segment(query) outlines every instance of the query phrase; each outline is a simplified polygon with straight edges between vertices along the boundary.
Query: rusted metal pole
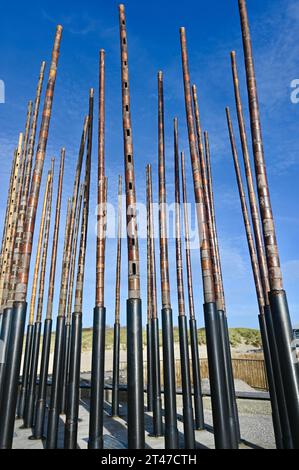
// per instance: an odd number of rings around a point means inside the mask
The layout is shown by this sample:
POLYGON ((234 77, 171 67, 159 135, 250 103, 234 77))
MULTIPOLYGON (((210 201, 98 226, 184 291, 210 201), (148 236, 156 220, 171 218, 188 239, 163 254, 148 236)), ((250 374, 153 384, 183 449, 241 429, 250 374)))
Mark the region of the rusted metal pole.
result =
MULTIPOLYGON (((265 356, 270 355, 269 376, 272 369, 272 375, 268 378, 270 383, 274 379, 282 433, 283 446, 286 448, 293 448, 292 439, 288 415, 281 369, 273 325, 272 315, 268 296, 270 289, 267 263, 264 248, 263 239, 258 206, 255 190, 251 165, 242 103, 240 91, 239 82, 235 52, 231 52, 231 58, 232 70, 236 105, 239 127, 248 191, 255 243, 257 254, 263 291, 264 301, 263 310, 259 316, 261 328, 261 332, 265 338, 265 356)), ((281 448, 281 443, 277 434, 277 446, 281 448)))
POLYGON ((277 240, 268 182, 264 152, 255 71, 247 9, 245 0, 239 0, 239 5, 245 62, 247 82, 250 116, 253 151, 258 192, 260 209, 264 238, 264 242, 269 275, 270 289, 269 297, 277 346, 281 365, 281 370, 285 387, 285 394, 294 447, 299 449, 299 375, 298 360, 291 322, 286 293, 283 288, 283 284, 277 240))
POLYGON ((153 374, 153 434, 158 437, 163 435, 162 414, 161 383, 161 374, 160 370, 161 366, 160 361, 160 337, 159 322, 157 310, 157 291, 156 268, 155 241, 154 219, 153 210, 153 200, 152 177, 152 168, 149 164, 147 168, 148 188, 149 212, 149 227, 150 231, 149 235, 150 245, 150 281, 151 303, 152 354, 153 374))
MULTIPOLYGON (((80 246, 78 260, 77 276, 75 292, 74 310, 72 318, 71 341, 69 372, 69 379, 67 393, 66 422, 65 426, 64 447, 67 449, 76 449, 77 445, 77 441, 79 410, 80 378, 81 354, 83 298, 87 243, 90 196, 91 163, 92 151, 93 122, 94 102, 94 90, 90 88, 89 99, 89 117, 88 138, 85 175, 84 200, 82 218, 80 246)), ((102 381, 104 381, 104 359, 102 359, 102 381)), ((107 186, 105 186, 105 199, 107 196, 107 186)))
POLYGON ((104 385, 105 338, 106 312, 105 305, 104 292, 105 270, 105 250, 106 246, 105 221, 106 216, 105 211, 105 51, 101 49, 99 60, 99 111, 98 134, 98 205, 97 209, 98 215, 97 219, 98 225, 97 233, 96 276, 96 304, 94 309, 93 330, 92 374, 91 383, 91 400, 89 438, 89 449, 103 449, 103 407, 104 385))
POLYGON ((68 293, 67 308, 67 312, 65 330, 65 343, 63 359, 62 383, 61 406, 61 414, 66 414, 66 406, 67 388, 69 368, 70 355, 71 339, 71 331, 72 315, 73 299, 74 287, 75 273, 75 269, 77 257, 78 236, 80 227, 81 213, 83 196, 84 192, 84 184, 81 184, 81 186, 77 208, 76 215, 73 244, 71 258, 70 276, 68 293))
POLYGON ((195 449, 195 434, 193 424, 192 394, 191 385, 190 360, 189 353, 188 333, 187 318, 185 308, 184 279, 183 270, 182 240, 181 239, 181 209, 180 186, 179 152, 178 131, 178 121, 175 117, 174 124, 174 151, 175 169, 174 173, 175 179, 175 205, 176 248, 177 282, 178 305, 179 319, 178 318, 179 326, 180 347, 181 365, 183 401, 183 411, 184 431, 185 449, 195 449))
POLYGON ((26 348, 23 367, 22 384, 19 398, 18 417, 23 419, 25 409, 26 397, 28 388, 30 367, 32 358, 33 339, 34 331, 34 317, 37 289, 37 285, 39 272, 42 247, 46 217, 47 205, 51 182, 51 172, 49 171, 47 179, 42 210, 38 241, 36 251, 36 257, 34 271, 32 283, 31 296, 29 319, 27 331, 26 344, 26 348))
POLYGON ((120 304, 121 276, 122 247, 122 190, 123 192, 122 183, 122 177, 119 175, 118 196, 118 227, 117 250, 116 277, 115 300, 115 314, 114 337, 113 371, 112 398, 112 416, 114 417, 119 416, 119 379, 120 357, 120 304))
MULTIPOLYGON (((265 301, 261 278, 261 273, 254 241, 252 233, 250 219, 247 204, 238 157, 237 150, 229 108, 226 108, 227 121, 236 175, 240 198, 245 228, 252 267, 260 315, 264 316, 265 301)), ((275 388, 271 358, 269 360, 269 356, 267 345, 267 340, 265 336, 266 332, 262 331, 262 338, 266 340, 263 341, 266 362, 268 375, 269 389, 271 398, 273 422, 277 447, 282 448, 283 437, 278 407, 277 396, 275 388)))
POLYGON ((58 312, 56 330, 54 357, 54 365, 52 381, 50 404, 48 419, 47 437, 46 446, 47 449, 56 449, 58 441, 58 434, 59 416, 61 409, 62 377, 63 360, 65 340, 65 330, 66 310, 70 268, 71 252, 73 241, 76 210, 79 193, 80 180, 82 169, 83 158, 88 130, 89 120, 86 116, 84 123, 75 175, 72 201, 71 218, 65 255, 63 260, 58 312))
POLYGON ((32 428, 34 423, 34 409, 36 394, 36 390, 37 374, 39 357, 41 334, 42 318, 43 304, 44 300, 45 278, 49 239, 51 222, 52 204, 53 189, 54 169, 54 159, 52 159, 51 170, 51 180, 48 194, 46 215, 43 242, 42 254, 40 264, 39 287, 36 320, 34 327, 32 350, 29 375, 24 414, 24 428, 32 428))
POLYGON ((13 311, 13 316, 11 329, 14 333, 9 345, 7 359, 11 366, 9 370, 6 374, 3 394, 5 398, 3 406, 3 414, 1 405, 0 410, 3 417, 0 432, 0 448, 10 448, 12 444, 15 412, 16 408, 18 379, 21 361, 22 349, 22 345, 24 333, 26 312, 26 303, 29 273, 32 250, 32 243, 35 226, 35 222, 45 155, 46 151, 51 114, 53 100, 59 52, 62 32, 62 28, 59 24, 57 28, 52 56, 52 60, 41 125, 39 138, 39 142, 30 194, 29 202, 26 214, 24 230, 24 235, 21 247, 22 258, 19 266, 17 280, 15 300, 13 311))
POLYGON ((146 169, 146 191, 147 213, 147 319, 146 332, 147 342, 146 340, 147 348, 147 409, 149 413, 153 412, 153 364, 152 360, 153 356, 152 343, 152 305, 151 282, 151 252, 150 229, 150 211, 149 190, 148 169, 146 169))
MULTIPOLYGON (((65 156, 65 149, 63 148, 61 152, 60 168, 58 186, 55 218, 53 239, 52 246, 51 263, 49 279, 48 295, 46 315, 44 324, 42 352, 39 383, 35 414, 35 426, 34 426, 32 439, 38 440, 43 438, 43 437, 46 403, 47 385, 50 352, 52 328, 52 316, 56 269, 60 222, 63 183, 65 156)), ((65 241, 64 254, 66 250, 67 237, 69 228, 71 211, 71 200, 69 200, 68 205, 66 225, 65 241)))
POLYGON ((119 18, 121 53, 122 102, 124 144, 126 195, 128 260, 128 291, 127 314, 127 340, 128 378, 128 447, 131 449, 142 449, 145 445, 144 408, 143 354, 142 321, 142 306, 140 296, 140 268, 138 234, 137 225, 135 180, 133 150, 132 127, 131 119, 129 73, 128 60, 128 43, 127 39, 125 9, 123 5, 119 5, 119 18))
POLYGON ((165 445, 166 449, 178 449, 177 409, 176 404, 175 360, 174 355, 173 322, 170 294, 168 251, 168 242, 166 212, 166 206, 167 202, 166 197, 165 158, 164 112, 164 102, 163 73, 159 71, 158 76, 158 156, 159 160, 158 164, 159 184, 159 220, 160 242, 160 264, 161 286, 162 308, 163 355, 163 360, 165 399, 165 445))
POLYGON ((204 305, 207 339, 211 387, 213 416, 216 448, 231 448, 230 436, 227 430, 229 427, 228 404, 228 398, 227 393, 223 393, 226 388, 226 382, 224 372, 224 357, 220 337, 220 323, 216 305, 215 285, 213 274, 213 266, 211 254, 207 215, 207 210, 204 199, 203 184, 200 168, 200 164, 196 140, 192 104, 192 98, 189 69, 187 48, 185 28, 181 28, 180 33, 181 38, 182 58, 186 111, 188 130, 190 153, 192 166, 194 185, 200 243, 200 249, 203 279, 203 286, 205 306, 204 305))
POLYGON ((204 415, 202 394, 201 381, 200 362, 198 344, 199 344, 198 335, 197 322, 195 314, 192 272, 191 253, 190 242, 189 221, 188 210, 187 187, 186 183, 185 160, 184 152, 182 152, 181 157, 182 187, 184 215, 185 240, 187 274, 188 288, 189 309, 190 317, 190 335, 192 359, 193 382, 194 390, 194 405, 196 429, 200 430, 204 429, 204 415))

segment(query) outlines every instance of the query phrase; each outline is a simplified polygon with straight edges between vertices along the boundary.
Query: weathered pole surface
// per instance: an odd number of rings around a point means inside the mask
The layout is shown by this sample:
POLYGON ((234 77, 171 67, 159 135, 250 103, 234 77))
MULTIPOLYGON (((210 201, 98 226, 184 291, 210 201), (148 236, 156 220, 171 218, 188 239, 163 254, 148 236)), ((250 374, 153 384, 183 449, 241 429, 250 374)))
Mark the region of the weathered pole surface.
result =
POLYGON ((226 392, 228 397, 231 444, 233 448, 238 448, 238 416, 236 402, 233 373, 232 372, 231 359, 230 342, 225 340, 228 335, 227 321, 225 317, 224 292, 220 271, 220 256, 216 246, 215 232, 213 222, 210 194, 209 193, 207 172, 203 138, 201 125, 199 108, 196 85, 192 85, 192 91, 194 110, 200 166, 203 188, 204 201, 206 208, 208 232, 209 237, 214 280, 216 305, 218 310, 222 345, 224 358, 224 371, 226 383, 226 392))
POLYGON ((132 129, 130 103, 130 94, 127 39, 125 10, 124 5, 119 5, 119 17, 121 52, 122 104, 124 143, 125 169, 126 196, 127 230, 128 256, 128 291, 127 314, 127 348, 128 370, 128 447, 131 449, 143 449, 145 445, 144 406, 143 356, 142 319, 142 305, 140 297, 140 268, 138 234, 137 224, 136 203, 136 194, 133 149, 132 129))
POLYGON ((40 263, 39 286, 36 319, 33 336, 32 349, 32 354, 30 364, 28 384, 24 412, 24 428, 32 428, 34 421, 34 408, 36 396, 36 390, 37 374, 39 357, 43 306, 44 300, 45 278, 46 268, 51 221, 52 205, 54 170, 54 159, 52 159, 51 170, 51 179, 48 194, 43 243, 42 254, 40 263))
POLYGON ((239 5, 245 62, 247 82, 250 116, 253 151, 261 217, 264 237, 264 242, 269 275, 270 290, 269 297, 277 346, 279 354, 282 375, 285 386, 285 394, 294 447, 299 449, 299 373, 298 360, 291 322, 286 293, 283 288, 283 282, 274 221, 267 175, 263 144, 255 71, 248 16, 245 0, 239 0, 239 5))
POLYGON ((84 184, 81 184, 81 186, 77 208, 76 213, 73 244, 71 256, 70 274, 68 294, 67 307, 67 312, 65 330, 65 344, 63 358, 62 383, 61 406, 61 414, 66 414, 66 403, 67 391, 68 377, 70 356, 71 338, 72 309, 73 305, 74 282, 75 278, 75 271, 77 256, 78 237, 79 233, 80 225, 82 204, 84 191, 84 184))
MULTIPOLYGON (((43 339, 42 352, 40 370, 40 375, 37 398, 35 412, 35 422, 32 439, 43 439, 45 414, 47 385, 49 363, 52 327, 52 316, 56 269, 60 222, 62 194, 65 158, 65 151, 64 147, 61 151, 61 155, 59 176, 55 217, 53 238, 52 247, 51 262, 49 280, 47 305, 45 323, 44 321, 43 339)), ((67 213, 66 228, 65 243, 67 243, 67 233, 70 221, 71 200, 69 200, 67 213)))
POLYGON ((216 220, 215 204, 212 179, 211 156, 208 132, 204 132, 205 150, 205 159, 207 170, 206 183, 208 187, 208 196, 210 199, 211 217, 212 235, 214 239, 215 249, 214 256, 216 256, 216 263, 218 272, 221 298, 221 303, 224 309, 219 311, 221 331, 221 337, 224 351, 225 369, 228 387, 229 387, 230 399, 231 424, 232 432, 232 439, 234 439, 236 446, 241 440, 241 434, 238 410, 235 387, 230 341, 228 324, 226 310, 224 288, 222 270, 216 220))
POLYGON ((177 284, 179 323, 180 354, 181 358, 181 371, 182 381, 183 403, 184 440, 186 449, 195 449, 195 435, 193 423, 192 393, 191 384, 190 362, 189 351, 188 333, 187 318, 185 308, 184 278, 183 269, 182 239, 181 238, 181 208, 180 185, 179 151, 178 130, 178 121, 176 117, 174 120, 174 151, 175 169, 174 173, 175 185, 175 214, 176 248, 177 284))
POLYGON ((72 247, 77 203, 79 194, 80 179, 81 175, 84 152, 85 148, 89 122, 88 117, 85 117, 81 139, 76 169, 75 173, 70 221, 69 231, 67 235, 67 241, 65 255, 63 259, 61 279, 58 311, 55 342, 54 357, 54 365, 52 381, 50 405, 48 419, 48 423, 46 447, 49 449, 56 449, 57 447, 59 416, 61 409, 62 373, 64 348, 65 342, 65 328, 66 308, 69 279, 71 251, 72 247))
POLYGON ((116 276, 115 299, 115 314, 114 337, 113 371, 112 398, 112 416, 115 417, 119 416, 119 384, 120 362, 120 329, 121 325, 120 320, 120 302, 121 280, 121 272, 122 250, 122 190, 123 192, 122 183, 122 176, 119 176, 118 195, 118 227, 117 250, 116 276))
MULTIPOLYGON (((260 315, 260 316, 264 316, 265 301, 262 284, 260 267, 259 265, 256 248, 251 228, 250 218, 242 178, 238 157, 238 155, 229 108, 226 108, 226 111, 228 127, 236 176, 240 198, 247 240, 251 262, 260 315)), ((267 373, 269 385, 269 389, 271 400, 273 421, 276 443, 278 448, 282 448, 283 438, 276 392, 271 358, 267 346, 267 332, 261 329, 265 356, 265 360, 267 367, 267 373)))
POLYGON ((152 346, 153 382, 153 435, 158 437, 163 435, 162 412, 161 385, 161 374, 160 370, 161 366, 160 361, 160 335, 158 314, 157 307, 157 289, 156 266, 155 243, 154 217, 153 210, 153 199, 152 176, 152 168, 149 164, 147 168, 148 188, 149 211, 150 245, 150 278, 151 296, 152 302, 151 300, 152 346))
POLYGON ((12 309, 14 300, 17 280, 18 269, 20 261, 22 255, 21 248, 24 232, 24 227, 31 181, 32 168, 38 119, 40 106, 42 87, 44 78, 45 62, 42 62, 38 82, 32 119, 28 147, 28 153, 24 178, 20 205, 19 210, 14 249, 12 264, 10 275, 8 301, 8 307, 12 309))
POLYGON ((106 216, 105 211, 105 51, 101 49, 99 60, 99 109, 98 132, 98 177, 97 200, 98 204, 97 211, 98 215, 97 220, 98 225, 97 230, 96 253, 96 304, 94 309, 93 330, 92 374, 91 381, 91 401, 89 437, 89 449, 103 449, 103 414, 104 380, 105 342, 105 334, 106 316, 104 284, 105 278, 105 251, 106 247, 105 220, 106 216))
POLYGON ((2 266, 0 280, 0 307, 2 311, 6 306, 4 303, 4 283, 9 270, 9 265, 8 265, 10 256, 13 250, 13 232, 17 216, 16 210, 17 206, 17 202, 19 187, 19 177, 20 173, 22 156, 23 140, 23 134, 20 132, 18 144, 16 161, 13 179, 13 184, 10 205, 8 220, 7 225, 6 237, 3 254, 2 262, 2 266))
POLYGON ((150 217, 149 184, 147 170, 146 168, 146 194, 147 216, 147 315, 146 334, 147 356, 147 409, 149 413, 153 412, 153 366, 152 359, 153 355, 152 346, 152 305, 151 282, 151 259, 150 228, 150 217))
POLYGON ((7 306, 10 288, 10 278, 12 269, 14 252, 16 237, 22 194, 23 185, 25 177, 26 164, 27 158, 27 150, 29 137, 29 133, 32 113, 32 101, 29 101, 27 109, 27 113, 25 129, 21 153, 18 178, 16 199, 15 202, 14 215, 13 222, 11 228, 11 235, 10 248, 7 253, 6 264, 6 268, 4 277, 3 284, 2 305, 7 306))
MULTIPOLYGON (((268 269, 264 248, 262 231, 260 223, 260 219, 257 199, 255 191, 253 176, 251 165, 242 103, 240 91, 239 82, 235 52, 231 52, 231 58, 232 70, 236 105, 243 156, 251 214, 255 243, 261 278, 264 300, 263 310, 259 316, 261 327, 261 331, 265 338, 265 356, 271 354, 269 369, 269 374, 271 374, 270 364, 272 368, 272 375, 269 379, 269 383, 273 379, 275 383, 280 420, 282 431, 283 444, 285 448, 292 448, 293 446, 285 396, 284 387, 278 351, 273 326, 273 322, 271 310, 269 303, 269 293, 270 289, 268 269), (266 349, 269 344, 269 350, 266 349)), ((280 446, 279 441, 277 438, 277 445, 280 446)))
POLYGON ((198 335, 197 322, 195 313, 193 287, 192 270, 191 256, 190 239, 189 224, 188 205, 187 190, 185 166, 185 156, 182 151, 181 158, 182 188, 183 199, 184 217, 185 240, 187 273, 188 291, 190 322, 190 336, 192 360, 193 381, 194 393, 194 405, 196 429, 200 430, 204 429, 204 416, 202 392, 199 351, 198 344, 199 344, 198 335))
MULTIPOLYGON (((82 217, 80 245, 78 260, 77 278, 75 292, 74 310, 72 318, 71 341, 68 388, 67 393, 66 421, 65 428, 64 445, 65 449, 76 449, 77 445, 78 424, 79 416, 80 380, 81 353, 82 333, 82 322, 84 283, 86 258, 89 211, 90 199, 90 187, 93 123, 94 101, 94 90, 91 88, 89 96, 89 122, 88 137, 84 192, 84 201, 82 217)), ((105 187, 105 201, 107 196, 107 181, 105 187)), ((104 369, 102 373, 104 381, 104 369)), ((103 370, 104 368, 104 360, 103 362, 103 370)))
MULTIPOLYGON (((17 390, 21 359, 27 305, 26 303, 29 273, 32 250, 32 242, 34 234, 36 215, 43 169, 48 137, 54 93, 58 60, 62 33, 62 28, 59 24, 56 31, 55 40, 52 55, 52 59, 40 131, 38 147, 28 206, 26 212, 24 228, 24 234, 21 246, 21 251, 22 255, 19 265, 16 288, 15 301, 13 308, 13 316, 11 328, 13 335, 8 348, 7 360, 11 365, 5 376, 5 385, 3 389, 3 394, 6 399, 2 414, 3 418, 0 433, 0 448, 10 448, 12 444, 15 412, 17 399, 17 390)), ((2 404, 0 410, 2 410, 2 404)))
POLYGON ((163 72, 158 72, 158 148, 159 168, 158 172, 159 178, 159 221, 160 243, 160 264, 161 286, 162 310, 163 353, 164 386, 165 408, 165 445, 166 449, 174 449, 178 448, 177 411, 176 400, 175 365, 174 352, 173 321, 170 293, 169 268, 168 255, 168 242, 166 212, 166 206, 167 202, 166 197, 165 158, 164 107, 163 72))
POLYGON ((181 28, 180 33, 181 37, 182 59, 185 95, 186 113, 188 128, 189 144, 193 175, 196 206, 197 210, 198 227, 200 240, 200 249, 202 269, 204 299, 205 303, 204 307, 206 327, 209 364, 210 373, 212 406, 215 435, 215 440, 216 448, 231 448, 231 443, 230 436, 226 429, 229 429, 228 400, 227 393, 223 393, 226 388, 226 382, 224 372, 224 356, 222 346, 220 339, 220 323, 216 305, 215 287, 214 282, 213 273, 207 216, 207 209, 205 205, 199 158, 195 133, 192 104, 192 99, 185 29, 181 28))
POLYGON ((34 316, 37 290, 37 286, 40 263, 46 216, 48 198, 51 182, 51 174, 49 171, 47 179, 42 210, 39 234, 36 251, 36 256, 33 279, 32 282, 31 296, 29 320, 28 324, 26 342, 26 347, 24 361, 23 365, 22 384, 20 392, 18 410, 18 417, 23 419, 25 409, 26 397, 28 388, 30 367, 32 357, 32 353, 34 330, 34 316))

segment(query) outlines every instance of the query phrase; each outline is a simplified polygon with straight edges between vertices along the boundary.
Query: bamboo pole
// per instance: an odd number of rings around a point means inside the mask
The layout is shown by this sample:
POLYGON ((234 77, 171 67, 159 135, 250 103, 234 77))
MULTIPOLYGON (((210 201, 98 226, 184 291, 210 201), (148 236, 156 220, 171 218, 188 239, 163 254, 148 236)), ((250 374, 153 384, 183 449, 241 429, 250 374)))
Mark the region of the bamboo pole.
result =
POLYGON ((260 212, 262 223, 265 249, 269 274, 270 290, 269 297, 277 346, 281 365, 281 370, 285 387, 285 394, 294 447, 299 449, 299 381, 298 362, 286 293, 283 288, 283 282, 274 220, 269 189, 263 143, 257 88, 247 8, 245 0, 239 0, 239 6, 247 82, 252 140, 256 177, 259 200, 260 212))
MULTIPOLYGON (((89 125, 85 176, 84 199, 81 228, 80 246, 78 259, 77 278, 75 292, 74 312, 72 318, 71 345, 69 371, 69 379, 67 401, 64 446, 67 449, 75 449, 77 446, 77 441, 79 409, 80 373, 81 355, 82 327, 83 297, 86 257, 89 212, 90 198, 90 180, 91 166, 92 146, 93 124, 94 94, 94 90, 91 88, 89 96, 89 125)), ((101 363, 103 368, 102 375, 104 381, 104 358, 101 363)), ((105 201, 107 197, 107 183, 106 181, 105 192, 105 201)))
MULTIPOLYGON (((263 239, 258 206, 255 190, 250 158, 240 90, 236 59, 236 55, 233 51, 231 54, 231 61, 236 105, 242 150, 246 176, 247 185, 251 214, 255 243, 263 291, 264 301, 263 309, 259 317, 261 328, 261 332, 264 337, 265 360, 269 363, 267 368, 269 387, 274 390, 272 393, 273 397, 273 401, 276 399, 279 410, 280 423, 282 439, 280 437, 280 433, 276 430, 276 440, 278 448, 293 448, 292 438, 290 428, 283 382, 278 352, 273 325, 272 314, 269 303, 269 295, 270 287, 267 263, 264 248, 263 239), (267 358, 267 354, 272 357, 267 358)), ((273 415, 275 419, 275 410, 276 404, 273 402, 273 415)), ((275 430, 279 426, 275 423, 275 430)))
POLYGON ((36 386, 39 355, 41 335, 42 315, 44 299, 45 279, 45 274, 46 270, 48 249, 51 220, 53 190, 54 170, 54 159, 52 159, 50 175, 51 173, 51 179, 47 199, 47 206, 45 218, 45 224, 43 238, 43 244, 40 265, 38 300, 37 304, 36 319, 34 326, 32 349, 32 353, 29 372, 28 386, 25 403, 24 424, 24 428, 32 428, 34 424, 34 407, 36 386))
POLYGON ((153 434, 158 437, 163 435, 162 416, 161 382, 161 375, 160 370, 161 366, 160 361, 160 335, 159 322, 157 308, 157 291, 156 268, 155 241, 154 219, 153 210, 153 199, 152 176, 152 168, 149 164, 147 168, 148 188, 149 212, 149 227, 150 231, 149 235, 150 243, 150 276, 152 304, 151 326, 152 334, 152 346, 153 356, 152 360, 153 366, 153 434))
MULTIPOLYGON (((49 279, 48 294, 46 316, 44 324, 43 339, 42 353, 40 371, 40 377, 35 412, 35 425, 33 429, 33 435, 31 439, 36 440, 44 438, 43 437, 46 402, 48 373, 50 352, 52 327, 52 316, 56 269, 57 259, 57 252, 59 235, 61 208, 62 193, 64 172, 65 154, 65 150, 64 147, 61 151, 60 167, 57 196, 55 220, 52 246, 51 263, 49 279)), ((70 221, 71 203, 70 198, 68 202, 66 225, 64 252, 65 254, 70 221)))
POLYGON ((146 170, 146 190, 147 212, 147 321, 146 330, 147 358, 147 409, 149 413, 153 412, 153 361, 152 363, 153 356, 152 333, 152 302, 151 273, 151 251, 150 228, 150 211, 149 188, 149 182, 148 167, 146 170))
POLYGON ((212 406, 216 448, 231 448, 231 440, 227 429, 229 429, 229 421, 228 410, 229 400, 227 394, 222 392, 226 389, 226 381, 224 373, 224 356, 221 342, 219 337, 220 327, 220 323, 216 305, 215 285, 214 281, 209 232, 208 225, 208 216, 204 198, 203 185, 198 150, 196 143, 195 129, 193 115, 191 86, 188 59, 186 36, 185 28, 180 29, 185 98, 186 112, 190 152, 192 166, 197 216, 199 235, 204 297, 205 304, 204 309, 206 326, 210 373, 212 400, 212 406))
POLYGON ((191 257, 190 238, 189 226, 188 205, 187 190, 185 166, 185 156, 183 151, 181 157, 182 187, 183 200, 184 218, 185 240, 188 290, 189 305, 190 323, 190 335, 192 359, 193 382, 194 390, 194 404, 196 429, 200 430, 204 429, 204 416, 201 383, 201 377, 199 353, 198 344, 199 344, 197 324, 195 313, 193 288, 192 269, 191 257))
POLYGON ((121 272, 122 250, 122 177, 119 175, 118 194, 118 226, 117 249, 116 277, 115 298, 115 314, 114 337, 113 371, 112 398, 112 416, 114 417, 119 416, 119 378, 120 356, 120 302, 121 280, 121 272))
MULTIPOLYGON (((258 261, 257 253, 252 232, 248 208, 242 178, 238 157, 232 122, 230 114, 229 108, 226 108, 227 121, 235 169, 241 204, 245 228, 245 229, 253 273, 258 303, 260 312, 260 316, 264 316, 265 301, 262 284, 260 267, 258 261)), ((266 331, 265 333, 261 327, 262 336, 269 379, 269 388, 271 399, 273 418, 273 422, 277 447, 281 448, 283 439, 276 392, 271 358, 268 358, 267 344, 266 331)))
POLYGON ((159 71, 158 76, 158 156, 159 160, 158 164, 159 180, 159 220, 160 242, 160 265, 161 287, 162 309, 163 351, 164 363, 163 361, 164 373, 165 401, 165 448, 174 449, 178 447, 177 413, 176 400, 175 367, 173 340, 173 323, 170 294, 169 270, 168 249, 167 223, 166 218, 166 206, 167 202, 166 197, 165 158, 164 114, 164 98, 163 73, 159 71))
POLYGON ((142 352, 143 348, 142 333, 142 309, 140 297, 140 269, 138 236, 136 206, 136 194, 133 149, 132 126, 131 118, 130 99, 129 71, 128 62, 128 43, 127 39, 125 9, 123 5, 119 5, 119 18, 121 53, 122 104, 124 144, 126 195, 128 262, 128 292, 127 315, 127 331, 128 339, 127 343, 128 375, 128 447, 131 449, 142 449, 145 445, 144 416, 144 402, 143 361, 142 352))
POLYGON ((39 111, 42 87, 44 78, 45 62, 42 62, 38 82, 33 113, 28 148, 28 153, 22 191, 22 195, 19 210, 14 249, 12 264, 12 268, 10 273, 8 303, 8 305, 11 309, 15 296, 15 292, 17 280, 18 268, 21 256, 22 256, 21 249, 21 245, 24 233, 24 228, 29 192, 30 188, 33 158, 35 145, 35 141, 39 111))
POLYGON ((181 209, 180 186, 179 151, 178 130, 178 121, 176 117, 174 120, 174 157, 175 169, 174 173, 175 189, 175 215, 176 237, 176 255, 177 277, 177 284, 179 323, 180 351, 181 361, 182 390, 183 394, 183 411, 184 431, 185 449, 195 449, 195 435, 193 423, 192 393, 191 386, 190 362, 189 351, 187 318, 186 316, 185 305, 184 282, 183 267, 182 242, 181 237, 181 209))

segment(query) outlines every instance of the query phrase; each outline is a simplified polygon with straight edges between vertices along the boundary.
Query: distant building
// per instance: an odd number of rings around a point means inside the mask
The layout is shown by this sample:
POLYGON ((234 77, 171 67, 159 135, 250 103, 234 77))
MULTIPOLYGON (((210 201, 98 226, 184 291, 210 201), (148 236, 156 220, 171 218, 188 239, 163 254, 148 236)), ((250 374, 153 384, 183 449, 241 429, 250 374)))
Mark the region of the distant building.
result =
POLYGON ((299 325, 297 325, 299 324, 295 325, 293 329, 294 337, 294 338, 296 342, 296 345, 299 349, 299 325))

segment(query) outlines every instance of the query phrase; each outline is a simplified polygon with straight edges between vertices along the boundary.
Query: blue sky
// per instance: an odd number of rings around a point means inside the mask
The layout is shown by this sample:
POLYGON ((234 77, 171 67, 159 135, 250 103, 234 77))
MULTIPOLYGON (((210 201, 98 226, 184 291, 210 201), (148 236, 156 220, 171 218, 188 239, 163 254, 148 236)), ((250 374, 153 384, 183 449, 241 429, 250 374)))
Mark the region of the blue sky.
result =
MULTIPOLYGON (((154 196, 157 200, 157 71, 163 70, 165 77, 165 108, 167 179, 168 202, 174 201, 172 124, 174 116, 178 116, 180 128, 180 149, 187 151, 187 169, 189 200, 194 201, 186 127, 180 53, 179 26, 186 26, 192 81, 198 85, 203 127, 210 132, 217 215, 229 320, 231 326, 257 327, 257 306, 225 119, 225 106, 230 105, 237 133, 229 52, 234 49, 237 53, 244 106, 248 118, 242 47, 237 2, 190 0, 184 3, 164 1, 141 2, 128 0, 126 5, 135 164, 138 202, 145 201, 145 165, 153 164, 154 196)), ((57 157, 56 177, 58 173, 60 148, 65 145, 67 152, 57 276, 55 315, 57 310, 66 205, 72 186, 83 121, 88 105, 88 91, 91 86, 98 90, 98 55, 100 48, 106 49, 107 94, 106 161, 109 183, 108 202, 116 203, 118 173, 123 175, 123 156, 118 18, 117 1, 50 1, 19 2, 16 14, 15 5, 7 2, 2 6, 0 41, 1 62, 0 77, 6 85, 6 103, 0 105, 0 149, 1 167, 0 224, 3 220, 12 154, 17 142, 19 132, 23 130, 28 99, 33 99, 41 60, 49 63, 56 23, 62 23, 64 29, 43 183, 53 155, 57 157)), ((293 320, 298 323, 299 300, 298 296, 299 270, 298 237, 299 233, 298 202, 299 106, 291 103, 291 81, 299 77, 299 6, 297 0, 248 0, 260 101, 266 156, 284 278, 293 320)), ((91 326, 95 293, 95 225, 97 158, 95 128, 93 156, 91 204, 84 306, 84 325, 91 326)), ((107 242, 106 297, 108 323, 113 325, 116 243, 114 239, 107 242)), ((198 321, 202 325, 202 287, 198 249, 192 255, 195 298, 198 321)), ((170 240, 172 302, 175 316, 177 312, 175 257, 175 243, 170 240)), ((146 319, 146 243, 142 239, 140 243, 144 315, 146 319)), ((126 241, 123 245, 122 292, 122 320, 125 321, 125 303, 127 292, 126 241)))

